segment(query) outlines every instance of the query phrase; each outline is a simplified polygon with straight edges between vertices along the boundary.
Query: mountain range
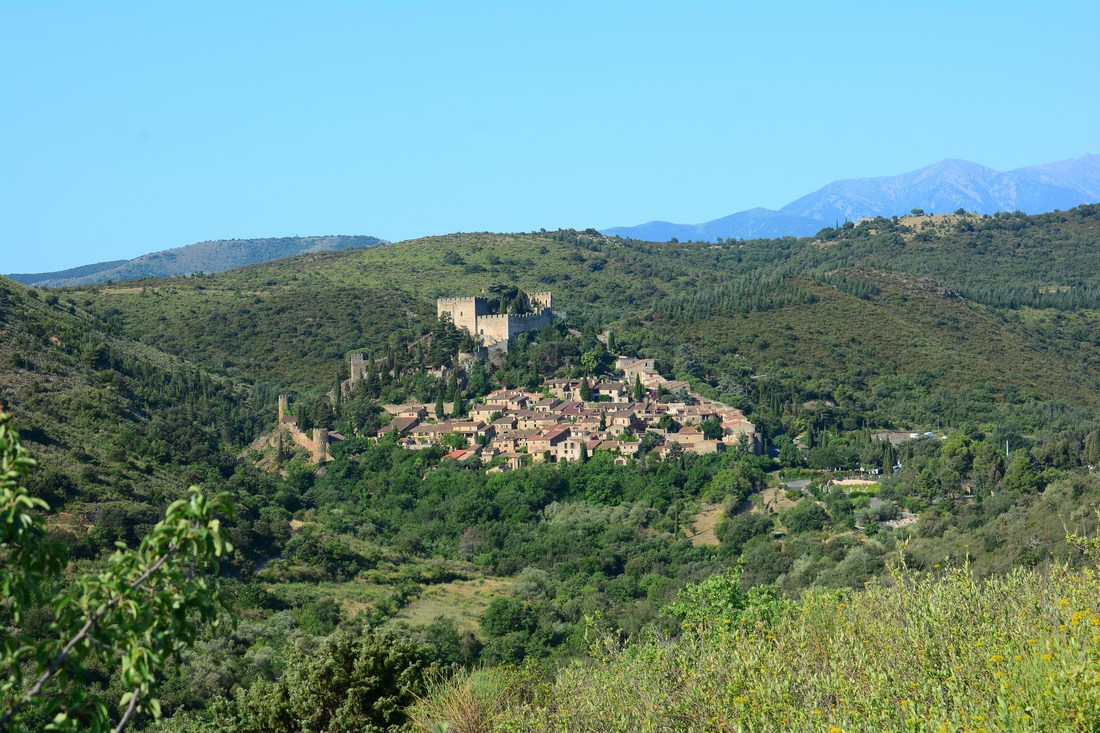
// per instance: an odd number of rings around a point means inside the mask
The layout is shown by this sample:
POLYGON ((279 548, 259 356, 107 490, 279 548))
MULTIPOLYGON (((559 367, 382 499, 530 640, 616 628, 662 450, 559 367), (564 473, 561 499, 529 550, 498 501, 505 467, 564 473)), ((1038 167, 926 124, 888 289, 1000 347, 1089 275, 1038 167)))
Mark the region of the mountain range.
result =
POLYGON ((18 274, 6 275, 11 279, 29 285, 44 287, 88 285, 115 281, 192 275, 196 273, 216 273, 247 265, 311 253, 371 247, 388 243, 384 240, 370 236, 331 235, 324 236, 269 238, 207 241, 148 254, 129 260, 108 261, 55 272, 18 274))
POLYGON ((904 215, 917 208, 929 213, 949 213, 961 208, 980 214, 1017 210, 1032 214, 1071 208, 1080 204, 1100 201, 1100 155, 1092 154, 1069 160, 1001 172, 964 160, 948 159, 922 169, 900 175, 835 181, 776 210, 758 207, 700 224, 680 224, 662 221, 601 230, 608 235, 652 241, 685 240, 713 241, 719 238, 737 238, 744 239, 812 235, 825 227, 866 217, 904 215))

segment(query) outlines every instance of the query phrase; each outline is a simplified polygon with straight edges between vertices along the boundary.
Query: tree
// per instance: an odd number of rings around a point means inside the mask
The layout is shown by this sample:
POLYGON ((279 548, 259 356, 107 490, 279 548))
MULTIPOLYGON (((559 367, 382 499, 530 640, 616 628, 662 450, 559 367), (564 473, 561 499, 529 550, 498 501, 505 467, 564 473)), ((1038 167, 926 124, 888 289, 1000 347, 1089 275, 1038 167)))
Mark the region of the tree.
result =
POLYGON ((632 397, 635 402, 639 402, 643 401, 645 394, 645 390, 640 378, 640 374, 637 374, 635 384, 634 384, 632 397))
POLYGON ((723 432, 721 422, 717 417, 713 417, 701 422, 700 427, 706 440, 718 440, 722 438, 723 432))
POLYGON ((434 411, 436 419, 442 420, 445 413, 443 395, 442 391, 437 393, 434 411))
POLYGON ((217 559, 232 550, 215 515, 232 509, 225 494, 210 499, 193 486, 187 498, 175 501, 136 549, 119 548, 98 572, 77 575, 47 601, 56 615, 50 638, 32 640, 22 627, 27 613, 43 602, 44 587, 58 578, 65 565, 60 549, 49 539, 42 513, 50 509, 44 501, 29 496, 22 483, 35 462, 25 455, 8 413, 0 415, 0 554, 0 592, 9 601, 0 606, 0 626, 15 630, 0 643, 0 665, 6 676, 0 683, 0 728, 7 730, 34 708, 52 718, 54 729, 74 731, 121 731, 138 711, 159 717, 160 707, 154 695, 161 667, 194 643, 203 624, 216 626, 226 601, 202 571, 217 572, 217 559), (116 725, 111 725, 109 708, 103 701, 91 699, 81 684, 88 668, 93 665, 115 671, 125 691, 118 703, 122 713, 116 725))
POLYGON ((585 377, 595 373, 599 365, 599 353, 595 350, 590 350, 581 355, 581 363, 585 371, 585 377))
POLYGON ((919 208, 913 208, 910 213, 914 216, 924 216, 925 214, 924 210, 919 208))
POLYGON ((299 649, 279 681, 260 680, 240 692, 233 701, 217 701, 211 710, 218 730, 231 730, 240 733, 267 733, 271 731, 311 731, 333 733, 351 730, 374 731, 401 731, 407 719, 405 710, 425 691, 425 677, 435 672, 426 649, 407 638, 390 631, 368 629, 359 635, 337 630, 316 649, 299 649))
POLYGON ((582 401, 587 402, 591 401, 592 397, 591 388, 587 376, 581 379, 579 394, 582 401))
POLYGON ((824 528, 830 519, 826 511, 810 497, 806 497, 791 509, 783 513, 782 518, 783 523, 792 534, 797 534, 805 532, 818 531, 824 528))
POLYGON ((1100 428, 1090 432, 1086 437, 1084 443, 1084 460, 1086 464, 1094 465, 1100 462, 1100 428))

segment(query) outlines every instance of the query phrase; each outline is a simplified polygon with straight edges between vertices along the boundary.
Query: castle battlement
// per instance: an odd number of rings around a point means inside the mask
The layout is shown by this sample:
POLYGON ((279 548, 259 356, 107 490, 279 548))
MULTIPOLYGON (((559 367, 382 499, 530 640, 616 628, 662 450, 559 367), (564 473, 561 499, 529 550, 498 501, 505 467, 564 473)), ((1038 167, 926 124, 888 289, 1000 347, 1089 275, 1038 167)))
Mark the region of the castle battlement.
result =
POLYGON ((549 325, 553 319, 553 313, 551 309, 552 295, 548 292, 527 294, 532 306, 538 308, 538 312, 529 314, 489 314, 489 300, 482 296, 437 298, 437 317, 447 316, 459 328, 481 338, 485 346, 505 344, 520 333, 532 331, 549 325))

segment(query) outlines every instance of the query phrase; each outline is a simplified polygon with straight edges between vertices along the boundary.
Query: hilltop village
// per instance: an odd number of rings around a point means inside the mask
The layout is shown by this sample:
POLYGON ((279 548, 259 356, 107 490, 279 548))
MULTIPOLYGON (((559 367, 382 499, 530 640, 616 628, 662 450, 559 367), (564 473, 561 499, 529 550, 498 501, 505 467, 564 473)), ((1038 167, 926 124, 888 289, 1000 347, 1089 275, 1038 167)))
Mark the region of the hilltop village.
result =
POLYGON ((380 437, 393 432, 404 447, 413 450, 439 445, 454 446, 458 441, 448 436, 461 436, 463 444, 444 457, 449 460, 493 463, 493 470, 511 470, 529 462, 578 462, 601 450, 615 453, 615 463, 624 463, 636 457, 643 437, 650 434, 662 442, 650 451, 663 458, 684 453, 707 454, 733 448, 759 453, 762 437, 742 413, 731 407, 686 391, 686 383, 668 381, 654 370, 653 360, 620 357, 615 364, 624 377, 598 380, 591 378, 546 380, 542 391, 496 390, 469 409, 469 420, 433 416, 431 404, 384 405, 394 419, 377 433, 380 437), (656 397, 662 389, 687 397, 683 401, 659 402, 656 397))
MULTIPOLYGON (((388 422, 376 432, 377 439, 390 435, 410 451, 439 446, 451 448, 444 460, 489 466, 492 471, 507 471, 538 462, 567 463, 582 461, 600 451, 611 452, 619 465, 634 459, 642 451, 663 458, 687 453, 706 454, 735 449, 759 455, 763 438, 742 412, 733 407, 692 392, 689 382, 667 379, 657 371, 654 359, 617 356, 612 376, 547 379, 536 390, 498 389, 464 406, 463 416, 455 417, 439 403, 382 404, 388 422)), ((546 327, 554 321, 551 292, 518 297, 510 313, 488 297, 441 298, 437 302, 437 315, 473 337, 475 353, 460 353, 453 368, 465 372, 476 359, 489 359, 507 348, 517 335, 546 327)), ((318 463, 328 461, 330 441, 344 441, 344 436, 316 426, 310 436, 299 430, 285 396, 279 398, 279 426, 318 463)), ((340 388, 349 392, 367 373, 367 358, 359 353, 350 355, 350 377, 340 388)), ((444 379, 449 371, 441 367, 432 374, 444 379)))

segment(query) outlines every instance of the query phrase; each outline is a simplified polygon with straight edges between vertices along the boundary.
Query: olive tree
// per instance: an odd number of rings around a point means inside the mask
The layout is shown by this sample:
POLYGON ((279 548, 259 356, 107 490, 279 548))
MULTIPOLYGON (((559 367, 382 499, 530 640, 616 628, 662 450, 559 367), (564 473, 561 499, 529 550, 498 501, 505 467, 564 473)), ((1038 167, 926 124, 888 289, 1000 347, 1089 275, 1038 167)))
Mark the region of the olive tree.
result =
POLYGON ((217 559, 233 549, 225 539, 216 514, 231 510, 225 494, 210 498, 192 486, 186 498, 175 501, 135 550, 121 544, 96 572, 68 574, 63 550, 50 540, 43 514, 50 509, 43 500, 30 496, 23 484, 35 463, 24 451, 7 413, 0 413, 0 648, 0 730, 15 729, 31 710, 50 719, 49 729, 68 731, 121 731, 139 711, 158 718, 160 706, 153 695, 161 668, 194 642, 204 625, 217 626, 226 603, 204 572, 217 572, 217 559), (82 681, 89 667, 110 669, 123 689, 115 723, 106 703, 91 696, 82 681), (28 614, 47 603, 53 616, 48 635, 33 637, 24 629, 28 614))

